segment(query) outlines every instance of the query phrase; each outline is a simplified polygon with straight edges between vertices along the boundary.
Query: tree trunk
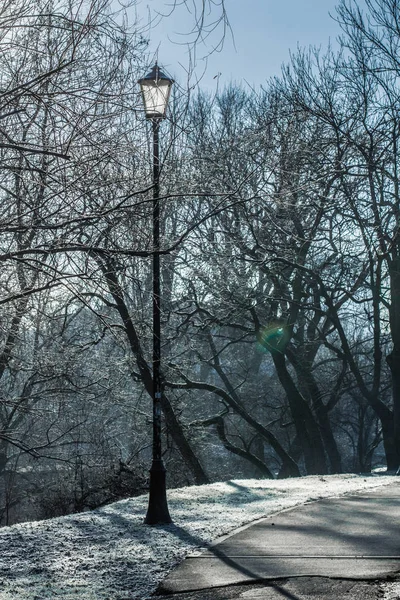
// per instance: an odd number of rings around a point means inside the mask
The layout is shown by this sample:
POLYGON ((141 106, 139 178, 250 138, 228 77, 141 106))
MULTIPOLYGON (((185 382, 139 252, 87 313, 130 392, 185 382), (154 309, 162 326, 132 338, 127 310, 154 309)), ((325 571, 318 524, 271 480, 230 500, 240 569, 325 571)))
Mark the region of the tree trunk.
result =
MULTIPOLYGON (((300 357, 292 350, 287 352, 288 359, 293 366, 295 370, 300 383, 306 391, 311 401, 318 424, 324 446, 330 465, 330 473, 342 473, 342 466, 341 457, 333 433, 330 420, 328 407, 322 402, 321 392, 312 372, 312 361, 308 358, 300 357)), ((312 355, 312 359, 315 359, 315 351, 312 355)))
POLYGON ((194 478, 196 484, 200 485, 210 483, 209 479, 200 462, 194 452, 186 437, 182 427, 175 414, 174 410, 170 401, 165 392, 162 397, 162 401, 161 405, 167 427, 184 461, 190 470, 194 478))
POLYGON ((332 430, 328 409, 324 404, 321 397, 321 393, 309 368, 307 368, 307 373, 304 369, 303 375, 310 394, 312 405, 314 409, 323 442, 330 465, 330 473, 342 473, 342 468, 341 457, 332 430))
POLYGON ((382 434, 386 460, 388 470, 397 470, 399 466, 399 455, 396 442, 393 414, 388 408, 386 415, 377 413, 380 419, 382 426, 382 434))
POLYGON ((397 469, 400 465, 400 256, 395 256, 389 265, 391 296, 391 303, 389 313, 391 334, 393 345, 393 351, 385 358, 391 371, 392 379, 393 419, 393 447, 390 439, 391 435, 389 432, 389 442, 391 467, 388 463, 388 469, 397 469))
POLYGON ((7 455, 7 443, 3 441, 0 440, 0 476, 3 476, 5 471, 8 460, 7 455))
POLYGON ((324 448, 318 426, 309 406, 298 390, 290 374, 287 369, 285 356, 279 352, 273 352, 272 356, 279 379, 286 393, 296 430, 304 455, 306 469, 308 474, 322 474, 327 473, 327 467, 324 448))

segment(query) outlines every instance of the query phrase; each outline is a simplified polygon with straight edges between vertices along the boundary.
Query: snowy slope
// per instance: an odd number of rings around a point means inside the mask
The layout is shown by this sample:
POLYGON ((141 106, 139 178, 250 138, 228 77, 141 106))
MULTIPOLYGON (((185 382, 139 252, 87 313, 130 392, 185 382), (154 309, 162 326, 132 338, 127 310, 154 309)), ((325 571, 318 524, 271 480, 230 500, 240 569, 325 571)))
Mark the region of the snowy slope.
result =
POLYGON ((247 522, 312 499, 341 495, 390 483, 400 478, 385 475, 363 476, 347 475, 316 476, 275 481, 265 480, 237 480, 203 486, 168 490, 169 506, 174 525, 151 527, 142 524, 147 507, 147 497, 143 496, 121 501, 91 512, 38 522, 20 524, 0 529, 0 600, 43 600, 47 599, 80 600, 130 600, 147 598, 171 568, 183 559, 189 552, 205 546, 213 540, 247 522))

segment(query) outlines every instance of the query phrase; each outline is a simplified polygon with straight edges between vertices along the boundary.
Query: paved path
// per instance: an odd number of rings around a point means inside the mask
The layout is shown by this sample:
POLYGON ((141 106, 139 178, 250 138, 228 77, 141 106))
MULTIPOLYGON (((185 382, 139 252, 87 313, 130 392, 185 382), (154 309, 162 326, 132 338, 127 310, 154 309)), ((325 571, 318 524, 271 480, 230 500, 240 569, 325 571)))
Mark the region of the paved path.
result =
POLYGON ((339 498, 322 500, 305 504, 245 526, 211 546, 207 551, 187 558, 161 584, 157 594, 170 594, 179 593, 181 600, 192 598, 238 598, 271 600, 277 598, 337 598, 346 592, 346 598, 375 598, 376 581, 400 573, 400 480, 399 484, 381 487, 376 490, 339 498), (313 589, 318 581, 321 588, 328 581, 326 595, 298 595, 301 588, 313 589), (223 591, 216 589, 236 585, 235 595, 224 596, 223 591), (237 594, 243 584, 259 584, 259 596, 256 585, 245 589, 242 596, 237 594), (337 589, 330 578, 341 580, 341 592, 337 589), (269 582, 268 589, 259 582, 269 582), (343 585, 348 587, 343 593, 343 585), (190 592, 197 591, 197 595, 190 592))
POLYGON ((290 600, 382 600, 383 596, 382 582, 370 581, 338 580, 316 577, 302 577, 300 578, 290 578, 286 580, 271 580, 260 583, 222 587, 169 595, 157 596, 157 600, 290 600))

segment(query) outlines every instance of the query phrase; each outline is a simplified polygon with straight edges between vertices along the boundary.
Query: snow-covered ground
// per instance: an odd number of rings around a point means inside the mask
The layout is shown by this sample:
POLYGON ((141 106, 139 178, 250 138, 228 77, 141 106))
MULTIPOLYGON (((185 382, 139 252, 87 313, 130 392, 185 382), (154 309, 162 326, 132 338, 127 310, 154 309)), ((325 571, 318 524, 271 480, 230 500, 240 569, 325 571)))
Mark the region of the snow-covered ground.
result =
POLYGON ((281 480, 235 480, 203 486, 168 490, 169 508, 174 524, 166 526, 149 527, 142 523, 147 507, 147 497, 143 496, 121 501, 94 511, 45 521, 26 523, 0 529, 0 600, 43 600, 47 599, 80 600, 130 600, 147 598, 169 571, 189 553, 207 546, 211 541, 243 524, 312 499, 341 495, 394 482, 399 482, 399 478, 384 475, 362 476, 349 474, 345 475, 318 476, 281 480))

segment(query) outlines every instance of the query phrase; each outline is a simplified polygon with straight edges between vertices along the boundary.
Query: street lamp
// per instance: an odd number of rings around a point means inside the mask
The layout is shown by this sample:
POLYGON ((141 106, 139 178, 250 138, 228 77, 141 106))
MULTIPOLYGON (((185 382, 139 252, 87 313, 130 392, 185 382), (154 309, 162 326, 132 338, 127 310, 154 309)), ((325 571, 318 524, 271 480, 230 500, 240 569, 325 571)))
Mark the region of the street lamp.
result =
POLYGON ((152 525, 172 522, 168 509, 166 493, 166 470, 162 460, 161 445, 161 410, 162 388, 160 367, 161 359, 160 267, 160 215, 159 192, 159 174, 160 170, 159 151, 159 128, 161 120, 165 118, 167 106, 173 81, 164 74, 156 64, 148 75, 138 81, 140 86, 145 110, 146 118, 152 120, 153 142, 153 448, 152 465, 150 471, 150 488, 148 510, 145 520, 146 524, 152 525))

